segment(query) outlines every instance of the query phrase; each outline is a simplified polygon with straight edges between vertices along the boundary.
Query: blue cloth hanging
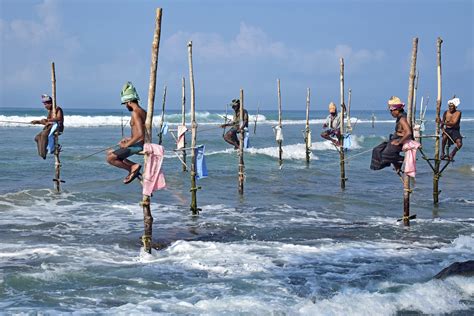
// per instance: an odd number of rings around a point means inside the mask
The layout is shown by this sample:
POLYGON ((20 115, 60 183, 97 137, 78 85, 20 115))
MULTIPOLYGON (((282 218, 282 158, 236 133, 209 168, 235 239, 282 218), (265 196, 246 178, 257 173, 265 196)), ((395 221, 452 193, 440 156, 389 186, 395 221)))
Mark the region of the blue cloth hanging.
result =
POLYGON ((161 135, 166 135, 168 131, 169 127, 167 122, 164 122, 161 129, 161 135))
POLYGON ((204 151, 205 153, 205 145, 200 145, 194 149, 195 151, 196 175, 197 179, 201 179, 207 177, 208 175, 207 167, 206 165, 204 151))
POLYGON ((249 135, 248 128, 245 128, 244 131, 244 149, 248 149, 250 146, 249 139, 249 135))
POLYGON ((48 140, 47 149, 49 154, 53 154, 54 152, 55 146, 55 142, 54 133, 56 130, 58 126, 58 124, 56 123, 54 123, 48 135, 48 140))
POLYGON ((352 135, 348 133, 344 134, 344 139, 343 148, 344 150, 348 150, 351 149, 352 145, 352 135))

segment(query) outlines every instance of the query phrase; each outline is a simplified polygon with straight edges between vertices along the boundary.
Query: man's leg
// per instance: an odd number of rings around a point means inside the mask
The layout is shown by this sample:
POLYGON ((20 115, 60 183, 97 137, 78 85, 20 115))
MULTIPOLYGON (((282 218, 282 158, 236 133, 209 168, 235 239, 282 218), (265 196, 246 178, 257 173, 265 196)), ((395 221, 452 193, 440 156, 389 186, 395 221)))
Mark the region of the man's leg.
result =
POLYGON ((461 149, 462 145, 462 139, 459 138, 455 140, 455 145, 456 145, 454 149, 452 151, 449 157, 451 161, 452 159, 453 161, 453 159, 459 149, 461 149))
POLYGON ((239 147, 239 145, 237 141, 236 140, 236 131, 234 129, 230 129, 224 136, 224 140, 228 143, 234 146, 235 147, 239 147))
POLYGON ((108 152, 107 155, 106 159, 108 163, 119 168, 125 169, 126 170, 130 172, 131 165, 127 163, 124 162, 124 160, 119 159, 115 153, 112 150, 108 152))
POLYGON ((329 131, 325 131, 321 133, 321 137, 327 140, 333 141, 329 134, 329 131))
POLYGON ((107 154, 107 162, 112 165, 126 170, 130 173, 135 171, 141 166, 137 163, 135 163, 127 159, 123 159, 123 160, 117 157, 117 156, 113 151, 109 151, 107 154))

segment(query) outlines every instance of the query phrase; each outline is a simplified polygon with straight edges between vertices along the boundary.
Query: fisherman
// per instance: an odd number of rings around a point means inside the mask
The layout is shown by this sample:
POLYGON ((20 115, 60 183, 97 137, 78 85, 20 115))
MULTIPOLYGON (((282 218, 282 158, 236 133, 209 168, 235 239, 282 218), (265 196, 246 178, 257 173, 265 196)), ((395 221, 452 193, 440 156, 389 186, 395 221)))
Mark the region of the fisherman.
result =
POLYGON ((44 93, 41 97, 42 102, 45 108, 48 112, 47 117, 43 119, 39 120, 35 120, 31 121, 31 124, 41 124, 47 126, 51 125, 55 123, 58 123, 58 129, 59 133, 62 133, 64 129, 64 122, 63 111, 61 107, 57 106, 56 107, 56 115, 53 119, 53 104, 52 99, 49 95, 45 94, 44 93))
POLYGON ((326 121, 323 125, 324 131, 320 134, 325 139, 330 140, 334 145, 339 147, 340 143, 339 139, 341 134, 340 135, 341 118, 340 114, 338 114, 336 106, 334 102, 330 102, 329 107, 329 114, 326 119, 326 121))
POLYGON ((245 131, 241 130, 248 128, 248 114, 247 110, 243 109, 243 121, 244 123, 241 129, 240 122, 240 99, 232 99, 232 107, 235 112, 233 116, 233 120, 231 122, 220 125, 223 128, 231 126, 230 130, 224 135, 224 139, 228 144, 234 145, 234 149, 239 149, 239 142, 237 134, 245 131))
POLYGON ((145 129, 146 111, 139 106, 138 101, 140 100, 137 91, 130 81, 123 86, 121 93, 121 102, 131 113, 130 125, 131 127, 131 137, 122 139, 118 144, 120 148, 114 151, 109 149, 106 159, 109 164, 126 170, 130 173, 124 178, 123 183, 127 184, 133 181, 140 173, 141 165, 131 161, 127 158, 142 151, 144 143, 145 129))
POLYGON ((444 112, 443 117, 441 124, 441 128, 443 132, 442 141, 442 152, 441 159, 445 159, 447 155, 449 160, 453 160, 456 153, 462 146, 462 136, 460 132, 461 111, 458 111, 457 108, 460 103, 460 98, 454 98, 448 101, 448 110, 444 112), (449 155, 449 147, 453 144, 455 144, 455 147, 449 155), (446 143, 448 146, 447 153, 445 153, 446 143))
POLYGON ((396 96, 392 96, 388 102, 389 111, 394 118, 396 118, 395 133, 390 135, 388 142, 384 142, 373 149, 372 155, 372 159, 370 168, 373 170, 380 170, 392 164, 398 174, 401 175, 401 167, 403 162, 403 158, 400 153, 404 144, 412 139, 412 131, 407 119, 407 115, 404 109, 405 104, 396 96))

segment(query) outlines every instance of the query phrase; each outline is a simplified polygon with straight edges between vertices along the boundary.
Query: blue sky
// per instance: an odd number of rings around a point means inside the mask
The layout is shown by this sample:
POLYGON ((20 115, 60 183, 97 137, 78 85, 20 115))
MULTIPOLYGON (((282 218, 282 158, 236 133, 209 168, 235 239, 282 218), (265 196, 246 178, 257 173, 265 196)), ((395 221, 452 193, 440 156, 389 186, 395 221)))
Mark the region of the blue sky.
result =
POLYGON ((122 85, 131 80, 137 87, 142 103, 146 105, 155 8, 163 7, 162 28, 158 72, 156 105, 160 106, 163 87, 168 86, 167 106, 171 109, 180 109, 182 75, 188 77, 187 42, 192 39, 197 109, 222 109, 233 98, 238 97, 240 87, 244 89, 247 109, 256 109, 258 102, 262 109, 277 109, 276 78, 281 80, 283 110, 304 110, 307 86, 312 90, 311 109, 326 109, 331 99, 339 103, 339 57, 345 58, 346 89, 352 88, 352 109, 385 109, 387 99, 393 94, 407 100, 410 57, 413 37, 419 37, 418 69, 420 73, 418 96, 430 96, 432 107, 436 98, 436 38, 442 36, 443 106, 454 93, 462 99, 460 108, 473 109, 474 46, 473 29, 474 5, 472 0, 430 1, 277 1, 223 1, 65 0, 0 0, 1 69, 0 84, 0 107, 40 107, 40 94, 51 92, 50 61, 56 62, 58 103, 65 108, 121 108, 119 96, 122 85))

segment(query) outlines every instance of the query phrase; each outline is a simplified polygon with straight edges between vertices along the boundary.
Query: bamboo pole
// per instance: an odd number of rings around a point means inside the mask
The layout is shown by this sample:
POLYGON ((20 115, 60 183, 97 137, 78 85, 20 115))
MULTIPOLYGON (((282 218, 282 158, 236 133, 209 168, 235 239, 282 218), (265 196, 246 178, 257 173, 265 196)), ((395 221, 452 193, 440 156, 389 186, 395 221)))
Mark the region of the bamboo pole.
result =
POLYGON ((239 156, 239 165, 238 178, 239 188, 238 190, 240 195, 244 195, 244 174, 245 170, 244 157, 244 93, 243 89, 240 89, 240 124, 239 129, 240 127, 239 156))
POLYGON ((347 123, 346 128, 349 133, 352 132, 351 119, 350 119, 351 101, 351 89, 349 89, 348 92, 348 97, 347 114, 347 123))
MULTIPOLYGON (((186 125, 185 112, 185 103, 186 99, 185 94, 185 79, 183 76, 182 81, 182 125, 184 126, 186 125)), ((183 150, 182 153, 182 158, 183 162, 182 167, 182 171, 185 172, 187 171, 186 160, 186 150, 183 150)), ((183 135, 184 141, 184 147, 186 147, 186 134, 183 135)))
POLYGON ((414 92, 413 99, 413 112, 412 117, 411 126, 414 126, 416 123, 416 119, 417 101, 417 94, 419 78, 419 71, 416 72, 414 92))
POLYGON ((305 138, 306 158, 306 163, 308 164, 310 163, 311 153, 311 147, 310 149, 311 144, 309 139, 310 135, 309 117, 310 99, 310 88, 307 88, 306 108, 306 117, 305 134, 305 138))
MULTIPOLYGON (((58 127, 54 134, 54 138, 55 146, 54 150, 55 164, 55 176, 53 180, 55 184, 53 185, 58 193, 61 191, 60 182, 65 182, 60 179, 61 166, 60 157, 60 147, 58 143, 59 139, 59 123, 58 127)), ((54 62, 51 63, 52 97, 52 117, 54 121, 57 115, 56 114, 57 107, 56 90, 56 85, 55 66, 54 62)))
POLYGON ((197 192, 198 188, 196 185, 196 161, 195 152, 197 132, 197 125, 195 119, 195 102, 194 79, 193 71, 192 54, 192 40, 188 44, 188 52, 189 74, 190 81, 191 99, 191 125, 192 129, 191 152, 192 153, 191 160, 191 190, 191 203, 190 208, 193 215, 197 215, 199 212, 197 205, 197 192))
POLYGON ((157 144, 161 145, 162 144, 163 130, 164 123, 165 107, 167 91, 167 86, 165 85, 164 89, 162 105, 162 109, 160 126, 159 135, 159 143, 157 144))
MULTIPOLYGON (((408 99, 407 101, 408 105, 407 112, 407 122, 412 130, 413 108, 415 89, 415 84, 416 64, 417 58, 418 38, 414 38, 413 41, 412 53, 410 70, 409 77, 408 99)), ((404 199, 404 203, 403 220, 404 226, 409 226, 410 214, 410 195, 412 191, 410 187, 410 177, 405 175, 403 179, 403 183, 404 191, 403 195, 404 199)))
MULTIPOLYGON (((145 125, 145 136, 144 143, 152 143, 152 123, 153 117, 156 86, 156 82, 158 59, 159 48, 161 32, 161 25, 162 11, 161 7, 156 9, 155 28, 153 39, 151 55, 151 60, 149 84, 147 110, 145 125)), ((142 237, 142 241, 143 247, 146 252, 151 253, 152 237, 152 230, 153 218, 151 212, 151 205, 150 207, 151 200, 149 195, 143 195, 141 204, 143 208, 144 222, 144 234, 142 237)), ((148 158, 146 154, 144 157, 144 165, 145 169, 148 162, 148 158)))
POLYGON ((441 120, 440 115, 442 99, 442 86, 441 51, 441 45, 443 41, 439 36, 437 42, 437 92, 436 115, 436 133, 435 146, 435 157, 433 181, 433 201, 436 206, 439 202, 439 188, 440 166, 440 128, 441 120))
POLYGON ((121 112, 121 135, 123 139, 124 136, 124 123, 123 116, 123 112, 121 112))
POLYGON ((257 108, 257 112, 254 122, 254 129, 253 131, 255 135, 256 133, 257 124, 259 113, 259 104, 257 108))
MULTIPOLYGON (((281 133, 282 131, 282 117, 281 98, 280 79, 277 79, 278 99, 278 120, 279 122, 278 125, 281 133)), ((282 140, 277 140, 277 141, 279 148, 279 167, 281 168, 283 163, 282 156, 283 152, 282 147, 282 140)))
POLYGON ((341 189, 345 189, 345 181, 347 180, 345 174, 345 162, 344 143, 344 134, 345 132, 344 125, 345 120, 344 119, 345 110, 344 95, 344 59, 340 57, 340 91, 341 109, 340 118, 341 116, 340 123, 341 121, 340 128, 340 146, 339 150, 340 158, 340 183, 341 189))

